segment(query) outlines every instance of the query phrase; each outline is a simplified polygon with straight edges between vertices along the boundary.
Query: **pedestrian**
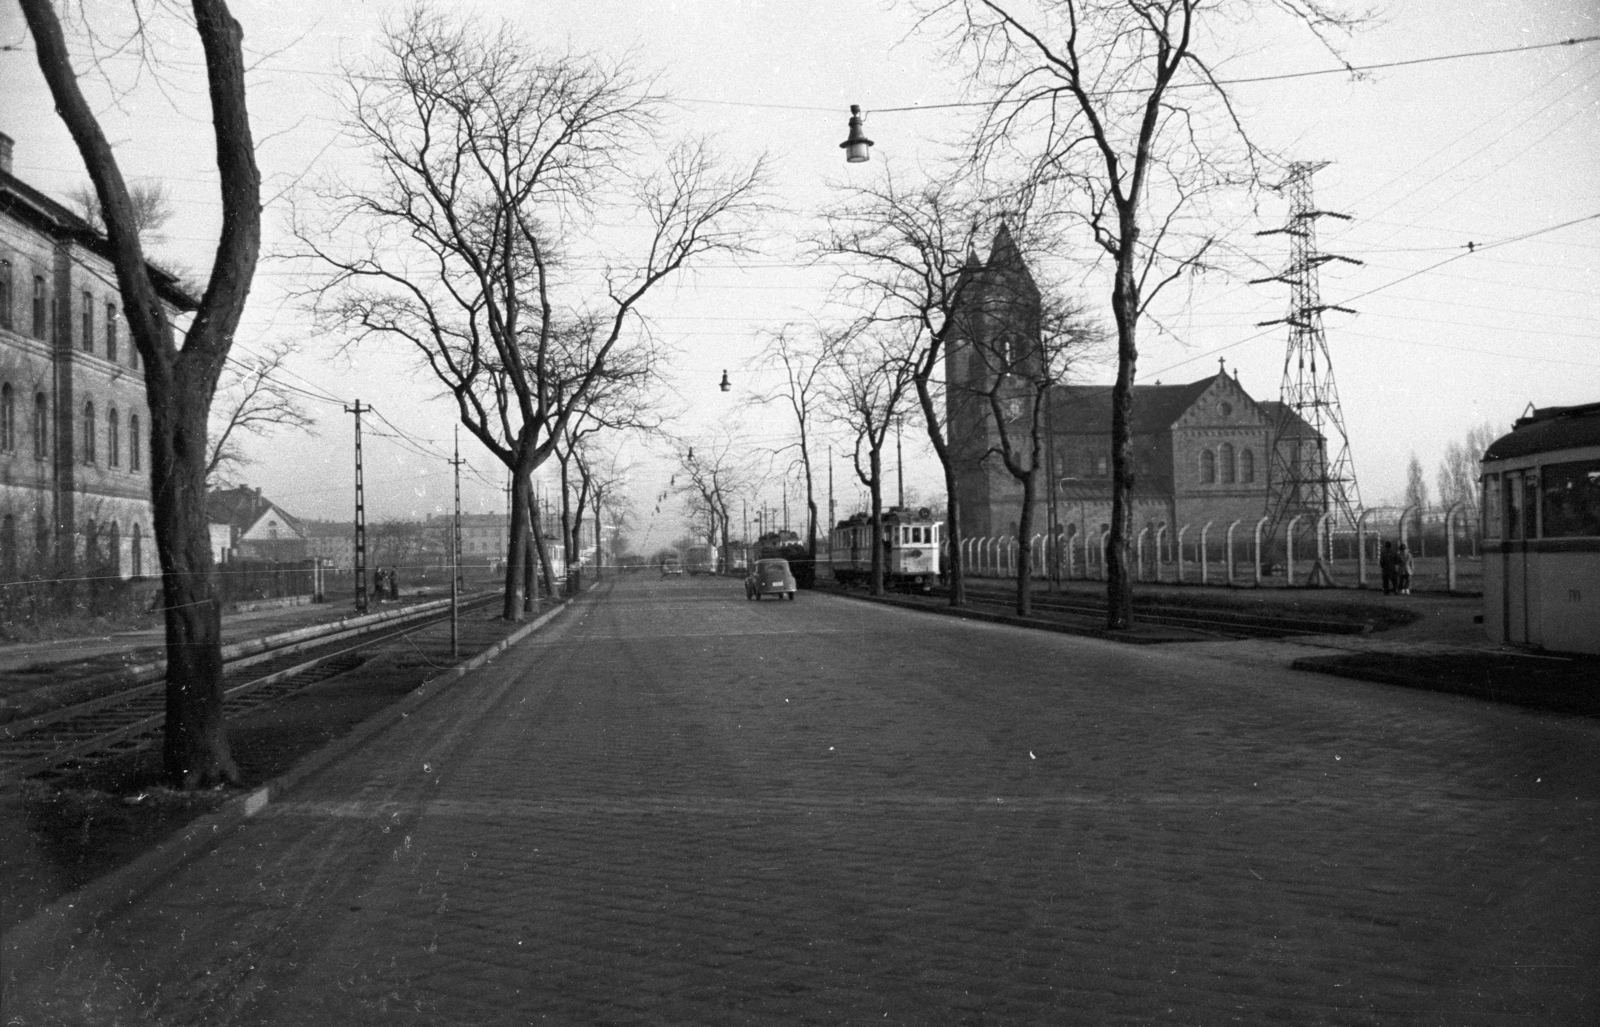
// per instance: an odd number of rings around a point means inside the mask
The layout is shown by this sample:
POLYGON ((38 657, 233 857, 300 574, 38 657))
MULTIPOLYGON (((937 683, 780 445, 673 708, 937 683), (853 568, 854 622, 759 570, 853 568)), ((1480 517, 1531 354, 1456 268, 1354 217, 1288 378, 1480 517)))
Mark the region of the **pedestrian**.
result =
POLYGON ((391 567, 388 573, 387 579, 390 599, 397 601, 400 599, 397 568, 391 567))
POLYGON ((1398 561, 1393 542, 1389 540, 1383 540, 1379 562, 1382 581, 1383 594, 1388 595, 1393 593, 1397 590, 1398 561))
POLYGON ((1414 570, 1414 561, 1406 543, 1402 541, 1399 545, 1396 558, 1397 570, 1397 584, 1400 594, 1407 595, 1411 594, 1411 583, 1414 570))

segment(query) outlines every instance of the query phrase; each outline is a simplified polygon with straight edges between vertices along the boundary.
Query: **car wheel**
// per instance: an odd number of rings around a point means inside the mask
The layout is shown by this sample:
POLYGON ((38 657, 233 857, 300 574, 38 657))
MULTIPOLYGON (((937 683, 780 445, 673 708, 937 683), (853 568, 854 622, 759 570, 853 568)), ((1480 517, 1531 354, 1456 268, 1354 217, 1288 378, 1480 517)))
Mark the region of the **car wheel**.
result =
POLYGON ((791 591, 787 593, 787 599, 792 602, 795 598, 795 593, 791 591))

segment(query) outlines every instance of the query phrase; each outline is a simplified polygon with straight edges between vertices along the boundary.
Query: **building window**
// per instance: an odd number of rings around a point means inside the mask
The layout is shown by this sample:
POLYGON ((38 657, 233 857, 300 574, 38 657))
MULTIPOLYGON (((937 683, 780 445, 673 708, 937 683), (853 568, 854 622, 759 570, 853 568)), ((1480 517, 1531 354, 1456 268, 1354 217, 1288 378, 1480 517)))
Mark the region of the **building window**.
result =
POLYGON ((109 528, 106 556, 106 570, 110 576, 117 578, 121 577, 120 545, 120 528, 116 521, 112 521, 109 528))
POLYGON ((13 279, 12 275, 13 265, 9 259, 0 259, 0 328, 13 329, 12 312, 12 302, 13 298, 12 287, 13 279))
POLYGON ((1236 467, 1235 450, 1232 444, 1224 443, 1220 448, 1222 483, 1233 484, 1236 480, 1236 467))
POLYGON ((81 293, 82 307, 81 311, 82 325, 82 348, 85 352, 94 353, 93 314, 93 298, 89 291, 85 290, 81 293))
POLYGON ((108 412, 108 466, 115 467, 120 467, 120 442, 119 419, 117 411, 113 406, 108 412))
POLYGON ((45 460, 48 455, 49 423, 48 408, 48 401, 44 392, 36 392, 33 422, 33 444, 34 456, 36 460, 45 460))
POLYGON ((136 522, 132 527, 131 550, 131 563, 130 572, 133 577, 143 577, 142 554, 142 526, 136 522))
POLYGON ((1254 483, 1255 473, 1253 451, 1247 448, 1241 451, 1239 455, 1240 463, 1240 480, 1245 483, 1254 483))
POLYGON ((117 318, 117 309, 115 303, 107 302, 105 306, 105 330, 106 358, 111 361, 115 361, 118 357, 117 318))
POLYGON ((18 556, 15 517, 7 513, 0 523, 0 572, 6 580, 15 580, 18 576, 18 556))
POLYGON ((1200 466, 1201 484, 1214 484, 1216 480, 1216 456, 1211 450, 1204 450, 1201 455, 1200 466))
POLYGON ((15 435, 15 396, 13 388, 8 382, 0 386, 0 450, 7 452, 14 452, 16 444, 15 435))
POLYGON ((36 275, 33 281, 32 320, 32 334, 36 339, 46 340, 47 324, 47 298, 44 277, 36 275))
POLYGON ((129 416, 129 460, 130 470, 136 472, 141 471, 141 464, 142 452, 140 444, 140 418, 136 413, 129 416))
POLYGON ((85 402, 82 415, 82 433, 83 437, 82 454, 82 462, 87 465, 95 464, 96 456, 95 434, 96 418, 93 402, 85 402))

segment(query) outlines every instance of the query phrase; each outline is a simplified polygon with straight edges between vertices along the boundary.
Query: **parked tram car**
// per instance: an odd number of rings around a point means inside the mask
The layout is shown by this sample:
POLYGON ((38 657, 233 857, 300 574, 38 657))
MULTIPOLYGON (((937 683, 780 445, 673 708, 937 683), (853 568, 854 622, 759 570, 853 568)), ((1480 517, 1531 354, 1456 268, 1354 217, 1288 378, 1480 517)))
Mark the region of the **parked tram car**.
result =
POLYGON ((1600 653, 1600 402, 1579 406, 1536 409, 1490 446, 1482 459, 1483 621, 1490 640, 1559 651, 1600 653))
MULTIPOLYGON (((942 567, 943 523, 935 520, 928 508, 913 510, 897 507, 883 511, 882 520, 884 543, 884 581, 887 588, 929 590, 941 579, 942 567)), ((859 513, 838 525, 830 535, 826 571, 841 585, 870 583, 872 566, 871 518, 867 513, 859 513)))
POLYGON ((684 570, 690 575, 709 574, 716 575, 721 569, 720 555, 716 546, 706 545, 695 545, 687 548, 683 559, 684 570))
POLYGON ((750 557, 751 566, 760 559, 783 559, 788 562, 791 572, 799 587, 809 589, 815 584, 815 566, 806 543, 797 532, 780 530, 766 533, 759 537, 751 548, 750 557))

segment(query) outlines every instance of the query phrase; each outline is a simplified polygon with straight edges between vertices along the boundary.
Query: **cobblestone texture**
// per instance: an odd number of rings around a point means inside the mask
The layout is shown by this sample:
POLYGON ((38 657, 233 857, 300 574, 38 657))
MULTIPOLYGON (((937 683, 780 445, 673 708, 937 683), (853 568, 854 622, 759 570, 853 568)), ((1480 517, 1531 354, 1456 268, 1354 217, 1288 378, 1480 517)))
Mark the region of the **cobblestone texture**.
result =
POLYGON ((737 581, 627 579, 266 813, 12 996, 11 1021, 194 1024, 1588 1024, 1600 1019, 1598 724, 1282 670, 1261 655, 1273 642, 1143 648, 957 621, 805 594, 798 603, 746 603, 737 581))

